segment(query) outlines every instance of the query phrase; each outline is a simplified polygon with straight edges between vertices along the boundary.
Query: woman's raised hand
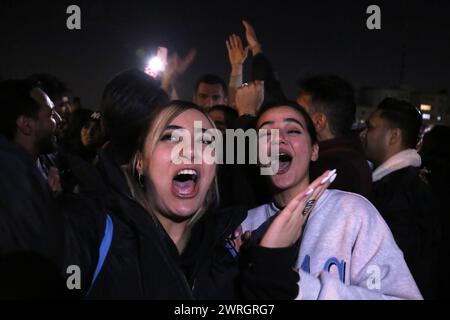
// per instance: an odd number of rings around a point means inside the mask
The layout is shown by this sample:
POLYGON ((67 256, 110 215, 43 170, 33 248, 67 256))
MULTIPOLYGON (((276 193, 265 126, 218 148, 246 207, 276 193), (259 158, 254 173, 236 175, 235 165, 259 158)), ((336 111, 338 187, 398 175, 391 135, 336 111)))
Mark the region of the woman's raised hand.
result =
POLYGON ((278 215, 271 224, 260 242, 260 246, 270 248, 284 248, 293 245, 300 237, 304 225, 315 204, 323 193, 334 180, 336 176, 336 170, 328 171, 311 183, 308 188, 293 198, 289 203, 278 215))

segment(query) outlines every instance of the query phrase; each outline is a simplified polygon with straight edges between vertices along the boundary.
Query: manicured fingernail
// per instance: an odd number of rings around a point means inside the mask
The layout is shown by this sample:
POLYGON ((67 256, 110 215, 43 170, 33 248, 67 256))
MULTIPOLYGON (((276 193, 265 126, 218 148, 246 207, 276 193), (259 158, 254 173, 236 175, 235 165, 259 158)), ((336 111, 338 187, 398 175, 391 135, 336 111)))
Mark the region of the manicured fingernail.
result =
POLYGON ((337 173, 336 173, 332 175, 330 179, 330 184, 336 179, 337 173))
POLYGON ((334 173, 335 175, 336 169, 333 169, 333 170, 329 172, 329 173, 326 177, 321 180, 321 185, 322 185, 328 182, 329 180, 333 175, 334 173))
POLYGON ((308 196, 310 195, 314 192, 314 188, 310 188, 306 194, 304 195, 308 196))
POLYGON ((329 174, 324 178, 321 180, 320 184, 322 185, 326 183, 327 183, 327 182, 331 176, 332 174, 330 171, 331 175, 329 174))

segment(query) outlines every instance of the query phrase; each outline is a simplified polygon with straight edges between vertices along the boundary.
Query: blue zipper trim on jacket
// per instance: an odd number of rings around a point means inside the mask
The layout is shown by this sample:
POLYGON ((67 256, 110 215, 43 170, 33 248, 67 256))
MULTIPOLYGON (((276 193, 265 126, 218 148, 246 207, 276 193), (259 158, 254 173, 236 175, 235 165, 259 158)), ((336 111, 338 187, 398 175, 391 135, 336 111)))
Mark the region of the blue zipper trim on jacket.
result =
POLYGON ((99 249, 99 258, 93 278, 91 282, 91 284, 87 294, 90 292, 101 270, 107 255, 110 248, 113 236, 113 222, 109 214, 107 214, 106 218, 106 222, 104 235, 99 249))

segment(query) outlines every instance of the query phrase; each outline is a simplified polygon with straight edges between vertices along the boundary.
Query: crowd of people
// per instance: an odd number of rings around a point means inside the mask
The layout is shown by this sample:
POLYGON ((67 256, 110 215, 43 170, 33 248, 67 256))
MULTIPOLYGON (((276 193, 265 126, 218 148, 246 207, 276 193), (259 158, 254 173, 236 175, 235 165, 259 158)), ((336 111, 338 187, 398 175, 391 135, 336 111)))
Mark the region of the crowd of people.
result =
MULTIPOLYGON (((447 297, 448 280, 439 272, 448 258, 449 208, 446 198, 450 192, 450 127, 438 125, 424 131, 421 112, 409 102, 388 98, 381 101, 367 120, 364 128, 354 127, 356 108, 354 89, 349 82, 336 75, 303 76, 298 82, 298 95, 288 100, 251 24, 244 21, 246 44, 234 33, 226 41, 231 71, 228 83, 216 74, 205 74, 193 86, 192 101, 180 101, 175 90, 177 76, 185 72, 195 56, 195 50, 183 58, 173 54, 162 76, 156 78, 136 69, 121 71, 106 84, 98 112, 83 108, 80 97, 74 97, 64 82, 50 74, 34 74, 25 79, 8 79, 0 81, 0 299, 285 299, 438 299, 447 297), (273 175, 261 176, 261 163, 235 163, 194 162, 195 155, 217 142, 205 133, 213 128, 224 134, 229 130, 256 130, 258 144, 264 139, 271 142, 268 152, 279 168, 273 175), (192 138, 188 152, 174 152, 180 142, 176 130, 188 132, 192 138), (202 123, 201 150, 195 148, 195 123, 202 123), (247 84, 243 82, 244 64, 251 54, 251 75, 247 84), (271 155, 274 143, 279 151, 271 155), (266 133, 273 130, 279 134, 273 136, 266 133)), ((234 157, 248 150, 252 141, 248 140, 243 149, 236 148, 234 157)))

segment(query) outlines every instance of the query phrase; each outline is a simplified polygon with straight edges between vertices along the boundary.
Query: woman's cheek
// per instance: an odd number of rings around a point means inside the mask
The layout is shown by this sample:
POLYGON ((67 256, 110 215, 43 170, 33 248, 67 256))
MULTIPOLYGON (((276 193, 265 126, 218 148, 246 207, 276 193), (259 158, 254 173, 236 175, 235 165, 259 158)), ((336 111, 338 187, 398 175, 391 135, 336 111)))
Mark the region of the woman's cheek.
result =
POLYGON ((208 184, 211 184, 213 181, 216 171, 216 165, 208 165, 207 169, 208 175, 208 184))
POLYGON ((308 145, 306 140, 304 139, 300 139, 300 138, 295 141, 294 143, 294 147, 300 154, 305 155, 305 153, 309 153, 308 155, 308 157, 311 152, 311 148, 308 148, 308 145))

